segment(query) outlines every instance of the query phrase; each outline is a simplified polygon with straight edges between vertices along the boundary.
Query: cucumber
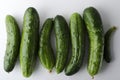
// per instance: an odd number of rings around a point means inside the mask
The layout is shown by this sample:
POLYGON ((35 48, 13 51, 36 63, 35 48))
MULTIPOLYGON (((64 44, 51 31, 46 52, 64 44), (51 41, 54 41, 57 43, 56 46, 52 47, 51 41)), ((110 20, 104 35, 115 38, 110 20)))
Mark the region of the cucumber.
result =
POLYGON ((83 20, 80 15, 81 14, 75 13, 73 14, 72 15, 70 19, 70 30, 72 45, 72 55, 68 64, 66 68, 65 69, 65 74, 68 75, 72 75, 76 73, 80 68, 82 64, 82 62, 84 55, 83 57, 85 50, 85 28, 83 20))
POLYGON ((118 29, 114 26, 115 27, 112 27, 106 32, 105 37, 105 41, 104 54, 104 60, 108 63, 110 63, 111 59, 110 46, 110 42, 112 33, 116 31, 114 30, 118 29))
POLYGON ((102 63, 104 50, 104 34, 102 22, 99 12, 94 8, 93 7, 89 7, 85 9, 83 15, 83 16, 86 26, 88 32, 90 45, 89 46, 89 59, 87 69, 89 73, 92 77, 97 74, 102 63))
POLYGON ((56 40, 56 63, 55 68, 56 66, 56 72, 58 73, 62 72, 65 67, 68 56, 69 50, 69 42, 70 44, 69 39, 70 41, 69 36, 69 30, 68 25, 66 21, 63 16, 59 15, 57 15, 54 20, 54 29, 56 40))
POLYGON ((6 25, 7 37, 7 41, 6 50, 4 58, 4 70, 7 72, 11 72, 13 69, 17 60, 17 57, 19 53, 20 41, 20 31, 17 23, 13 16, 9 15, 7 15, 6 18, 6 25))
POLYGON ((23 23, 22 37, 20 47, 20 62, 23 75, 23 76, 28 77, 31 75, 34 68, 34 66, 36 62, 36 56, 38 52, 38 47, 39 31, 39 16, 35 8, 31 7, 30 7, 25 11, 23 23))
POLYGON ((52 18, 48 18, 43 25, 40 35, 40 37, 39 41, 40 39, 39 44, 39 57, 42 64, 45 68, 46 68, 51 72, 53 68, 55 65, 55 58, 54 54, 50 41, 51 33, 54 26, 53 23, 53 19, 52 18))

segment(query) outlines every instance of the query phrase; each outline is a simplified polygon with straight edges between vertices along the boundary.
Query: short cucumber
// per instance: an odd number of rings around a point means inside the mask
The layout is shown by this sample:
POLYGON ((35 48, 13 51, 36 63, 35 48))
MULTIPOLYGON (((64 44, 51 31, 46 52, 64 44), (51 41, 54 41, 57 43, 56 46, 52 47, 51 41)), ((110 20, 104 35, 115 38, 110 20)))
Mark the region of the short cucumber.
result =
POLYGON ((102 63, 104 50, 104 34, 102 22, 99 12, 94 8, 93 7, 89 7, 85 9, 83 15, 84 20, 86 25, 89 37, 89 43, 90 41, 89 50, 89 57, 88 66, 87 66, 89 74, 90 74, 93 78, 95 74, 96 75, 98 72, 102 63))
POLYGON ((40 35, 39 50, 39 57, 41 62, 43 66, 49 70, 51 72, 55 64, 55 58, 54 54, 50 41, 51 37, 50 39, 51 35, 51 33, 54 26, 53 21, 53 19, 52 18, 48 18, 43 25, 40 35))
POLYGON ((113 27, 112 27, 106 32, 105 37, 105 41, 104 54, 104 58, 107 63, 109 63, 111 60, 110 47, 110 42, 112 33, 115 32, 117 28, 115 26, 113 27))
POLYGON ((39 16, 35 8, 31 7, 29 7, 25 12, 24 16, 23 25, 22 36, 20 48, 20 61, 22 72, 25 77, 29 77, 31 75, 34 68, 34 66, 36 62, 36 56, 38 52, 37 53, 38 49, 38 45, 39 31, 39 16))
POLYGON ((73 75, 74 74, 79 70, 82 63, 85 47, 85 28, 83 20, 80 15, 81 14, 76 13, 72 14, 72 15, 70 19, 70 30, 72 45, 72 55, 68 64, 66 68, 65 69, 65 74, 68 75, 73 75))
POLYGON ((9 15, 7 15, 6 18, 6 24, 7 38, 6 52, 4 58, 4 69, 7 73, 8 72, 12 71, 15 65, 17 58, 17 57, 19 53, 20 41, 20 31, 17 23, 13 16, 9 15))
POLYGON ((62 72, 65 67, 68 56, 69 50, 69 39, 70 41, 69 36, 69 30, 68 25, 66 21, 63 16, 59 15, 57 15, 54 20, 54 28, 56 40, 56 67, 55 65, 56 69, 57 74, 58 73, 62 72))

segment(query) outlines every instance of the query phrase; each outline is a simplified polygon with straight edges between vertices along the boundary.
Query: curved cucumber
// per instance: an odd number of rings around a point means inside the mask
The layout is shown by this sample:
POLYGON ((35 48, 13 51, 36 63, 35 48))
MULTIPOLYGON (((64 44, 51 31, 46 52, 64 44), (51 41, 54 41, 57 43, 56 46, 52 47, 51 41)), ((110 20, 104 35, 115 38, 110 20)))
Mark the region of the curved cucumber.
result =
POLYGON ((63 19, 65 18, 59 15, 57 15, 54 20, 54 28, 56 40, 56 56, 57 54, 56 61, 56 72, 58 73, 62 72, 65 66, 67 59, 69 51, 69 31, 67 23, 65 19, 63 19))
POLYGON ((43 25, 40 36, 39 49, 39 57, 42 64, 42 65, 50 71, 52 70, 55 64, 55 58, 52 47, 50 41, 51 33, 54 26, 53 23, 53 19, 52 18, 48 18, 43 25))
POLYGON ((73 13, 75 14, 72 14, 70 21, 70 30, 72 45, 72 55, 70 60, 66 68, 65 69, 65 74, 68 75, 73 75, 74 74, 79 70, 82 63, 84 52, 85 48, 84 50, 85 46, 84 48, 85 44, 85 29, 83 20, 79 14, 77 13, 73 13))
POLYGON ((36 57, 37 52, 38 54, 37 50, 38 52, 38 46, 39 30, 39 16, 37 12, 34 8, 31 7, 29 8, 25 11, 23 25, 22 36, 20 48, 20 61, 22 72, 25 77, 29 77, 32 73, 35 63, 36 57))
POLYGON ((6 24, 7 38, 6 52, 4 58, 4 69, 7 73, 8 72, 12 71, 15 65, 17 58, 18 54, 19 54, 20 40, 20 31, 17 23, 15 19, 13 19, 15 18, 10 15, 7 15, 6 18, 6 24))
POLYGON ((109 63, 111 61, 110 48, 110 42, 112 33, 118 28, 115 27, 110 28, 106 33, 105 36, 105 41, 104 54, 104 58, 107 63, 109 63))
POLYGON ((92 76, 96 75, 98 72, 103 59, 104 47, 104 35, 102 21, 99 13, 95 8, 91 7, 87 8, 84 10, 84 12, 83 17, 86 25, 89 37, 90 42, 89 51, 89 55, 88 68, 87 66, 89 74, 92 76))

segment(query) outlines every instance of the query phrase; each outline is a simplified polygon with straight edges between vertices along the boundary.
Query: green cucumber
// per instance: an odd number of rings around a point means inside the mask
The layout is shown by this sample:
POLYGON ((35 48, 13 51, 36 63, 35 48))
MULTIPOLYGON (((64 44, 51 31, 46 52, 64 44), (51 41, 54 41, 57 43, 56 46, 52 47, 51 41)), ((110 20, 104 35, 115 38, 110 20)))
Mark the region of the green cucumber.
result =
POLYGON ((40 35, 39 50, 39 57, 41 62, 43 66, 49 70, 51 72, 55 64, 55 58, 54 54, 50 41, 51 37, 50 39, 51 36, 51 33, 54 26, 53 23, 53 19, 52 18, 48 18, 43 25, 40 35))
POLYGON ((69 30, 68 25, 66 21, 63 16, 59 15, 57 15, 54 20, 54 28, 56 40, 56 63, 55 68, 56 66, 56 72, 58 73, 62 72, 65 67, 68 56, 69 50, 69 43, 70 45, 69 41, 70 43, 69 39, 70 41, 69 36, 69 30))
POLYGON ((110 42, 112 33, 116 31, 114 30, 118 29, 114 26, 115 27, 112 27, 106 32, 105 37, 105 41, 104 54, 104 59, 108 64, 111 60, 110 47, 110 42))
POLYGON ((68 75, 72 75, 76 73, 80 68, 82 64, 83 57, 85 50, 84 52, 85 48, 85 28, 83 20, 80 15, 81 14, 75 13, 73 14, 72 15, 70 19, 70 30, 72 45, 72 55, 68 64, 66 68, 65 69, 65 74, 68 75))
POLYGON ((13 16, 9 15, 7 15, 6 18, 6 24, 7 38, 6 52, 4 58, 4 70, 7 72, 11 72, 13 69, 17 60, 17 57, 19 53, 20 41, 20 31, 17 23, 13 16))
POLYGON ((89 73, 93 78, 95 74, 96 75, 98 72, 102 63, 104 50, 104 34, 102 22, 99 12, 94 8, 93 7, 89 7, 85 9, 83 15, 84 20, 86 25, 89 37, 89 43, 90 41, 89 50, 89 59, 87 68, 89 73))
POLYGON ((22 37, 20 47, 20 62, 23 75, 23 76, 28 77, 31 75, 34 68, 34 66, 36 62, 36 56, 38 52, 37 53, 38 49, 38 45, 39 33, 39 16, 35 8, 31 7, 30 7, 25 11, 23 23, 22 37))

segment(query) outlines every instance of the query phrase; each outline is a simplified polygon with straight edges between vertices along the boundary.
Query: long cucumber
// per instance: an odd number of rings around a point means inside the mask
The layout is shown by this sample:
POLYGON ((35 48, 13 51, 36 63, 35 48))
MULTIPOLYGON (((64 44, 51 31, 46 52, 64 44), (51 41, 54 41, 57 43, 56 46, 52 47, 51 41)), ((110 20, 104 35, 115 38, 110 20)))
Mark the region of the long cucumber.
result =
POLYGON ((83 20, 80 15, 81 14, 76 13, 72 14, 72 15, 70 19, 70 30, 72 45, 72 55, 68 64, 65 70, 65 74, 68 75, 72 75, 76 73, 80 68, 81 67, 84 54, 85 46, 85 28, 83 20))
POLYGON ((38 45, 39 31, 39 16, 35 8, 31 7, 30 7, 25 11, 23 25, 22 36, 20 48, 20 61, 22 72, 25 77, 29 77, 32 73, 34 68, 34 66, 36 62, 36 56, 38 52, 37 53, 38 49, 38 45))
POLYGON ((9 15, 7 15, 6 18, 6 25, 7 37, 7 41, 6 50, 4 58, 4 69, 7 73, 8 72, 12 71, 15 65, 17 58, 18 54, 19 54, 20 40, 20 31, 17 23, 13 16, 9 15))
POLYGON ((102 63, 104 50, 104 34, 102 22, 99 12, 94 8, 93 7, 89 7, 85 9, 83 15, 84 20, 86 25, 89 37, 90 44, 89 47, 89 57, 88 66, 87 66, 89 74, 90 74, 93 78, 95 74, 96 75, 98 72, 102 63))
POLYGON ((62 72, 65 67, 68 56, 69 50, 69 41, 70 43, 69 38, 69 30, 68 25, 66 21, 63 16, 59 15, 57 15, 54 20, 54 28, 56 40, 56 67, 55 65, 56 69, 57 74, 58 73, 62 72))
POLYGON ((54 54, 50 41, 51 37, 50 39, 51 35, 51 33, 54 26, 53 21, 53 19, 52 18, 48 18, 43 25, 40 35, 39 50, 39 57, 41 62, 43 66, 49 70, 51 72, 55 64, 55 58, 54 54))

